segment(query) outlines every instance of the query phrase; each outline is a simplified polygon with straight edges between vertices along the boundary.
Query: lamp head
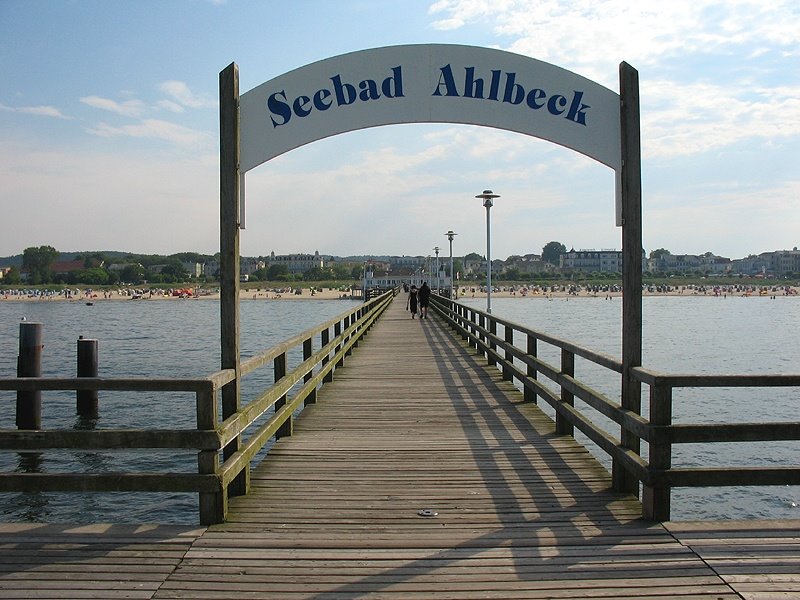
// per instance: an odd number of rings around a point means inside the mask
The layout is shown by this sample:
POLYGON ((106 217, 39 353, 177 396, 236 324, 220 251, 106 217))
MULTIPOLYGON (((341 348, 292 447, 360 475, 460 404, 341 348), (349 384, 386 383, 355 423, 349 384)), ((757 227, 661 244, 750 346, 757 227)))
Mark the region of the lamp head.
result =
POLYGON ((480 198, 484 200, 484 206, 488 208, 493 206, 493 199, 501 196, 493 193, 492 190, 484 190, 483 193, 475 196, 476 198, 480 198))

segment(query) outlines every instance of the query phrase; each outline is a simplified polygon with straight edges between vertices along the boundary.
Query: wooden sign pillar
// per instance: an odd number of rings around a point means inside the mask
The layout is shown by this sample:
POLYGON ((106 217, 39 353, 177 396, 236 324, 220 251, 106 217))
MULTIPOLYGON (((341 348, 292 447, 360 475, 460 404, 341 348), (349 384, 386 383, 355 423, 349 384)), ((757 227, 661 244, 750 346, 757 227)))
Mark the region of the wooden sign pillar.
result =
MULTIPOLYGON (((222 419, 224 420, 238 411, 240 406, 240 312, 239 308, 240 272, 240 216, 239 212, 240 178, 239 74, 237 65, 233 62, 220 73, 219 81, 220 103, 220 248, 221 368, 235 370, 236 378, 222 388, 222 419)), ((249 484, 249 468, 229 485, 229 495, 246 495, 249 484)), ((240 441, 238 436, 223 449, 223 460, 227 460, 239 449, 240 441)))
MULTIPOLYGON (((641 383, 631 376, 631 368, 642 365, 642 252, 641 167, 639 92, 638 72, 624 61, 619 68, 620 85, 621 147, 622 164, 621 173, 623 285, 622 360, 621 403, 624 408, 641 415, 641 383)), ((639 486, 638 481, 615 461, 612 470, 613 487, 616 491, 633 493, 638 496, 639 486)), ((639 455, 640 439, 633 434, 623 430, 621 436, 622 446, 633 450, 639 455)))

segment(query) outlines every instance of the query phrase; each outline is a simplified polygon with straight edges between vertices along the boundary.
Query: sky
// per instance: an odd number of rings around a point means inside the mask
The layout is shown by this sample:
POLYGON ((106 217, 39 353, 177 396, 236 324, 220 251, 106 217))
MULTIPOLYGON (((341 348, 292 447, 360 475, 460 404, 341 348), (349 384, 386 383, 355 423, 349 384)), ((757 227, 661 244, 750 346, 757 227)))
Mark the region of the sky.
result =
MULTIPOLYGON (((646 252, 663 247, 675 254, 714 253, 731 258, 800 246, 800 4, 795 0, 390 0, 298 0, 291 2, 245 0, 0 0, 0 256, 14 255, 31 246, 50 245, 61 251, 116 250, 149 254, 219 251, 219 72, 233 61, 239 66, 241 92, 314 61, 354 51, 398 44, 466 44, 515 52, 565 68, 619 92, 619 62, 626 61, 640 73, 643 243, 646 252)), ((246 229, 240 233, 243 256, 311 252, 335 255, 428 255, 449 253, 445 231, 456 231, 452 253, 486 252, 485 210, 476 195, 488 188, 500 195, 491 211, 492 258, 540 252, 552 240, 574 249, 621 249, 621 229, 615 226, 613 170, 581 154, 535 137, 471 125, 409 124, 380 127, 338 135, 292 150, 247 173, 246 229)))

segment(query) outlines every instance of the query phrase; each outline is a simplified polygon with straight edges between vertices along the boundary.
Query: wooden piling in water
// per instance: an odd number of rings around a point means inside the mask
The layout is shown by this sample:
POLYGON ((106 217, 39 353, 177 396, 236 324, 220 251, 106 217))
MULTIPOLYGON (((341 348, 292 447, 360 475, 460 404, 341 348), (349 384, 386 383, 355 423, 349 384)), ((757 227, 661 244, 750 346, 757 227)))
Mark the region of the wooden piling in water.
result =
MULTIPOLYGON (((97 377, 99 373, 99 342, 95 339, 85 339, 81 335, 77 341, 77 377, 97 377)), ((76 390, 76 411, 78 415, 89 418, 97 418, 99 414, 98 390, 76 390)))
MULTIPOLYGON (((17 377, 40 377, 42 372, 41 363, 43 344, 43 324, 34 322, 21 322, 20 326, 17 377)), ((35 430, 41 428, 41 391, 18 391, 16 406, 16 424, 19 429, 30 429, 35 430)))

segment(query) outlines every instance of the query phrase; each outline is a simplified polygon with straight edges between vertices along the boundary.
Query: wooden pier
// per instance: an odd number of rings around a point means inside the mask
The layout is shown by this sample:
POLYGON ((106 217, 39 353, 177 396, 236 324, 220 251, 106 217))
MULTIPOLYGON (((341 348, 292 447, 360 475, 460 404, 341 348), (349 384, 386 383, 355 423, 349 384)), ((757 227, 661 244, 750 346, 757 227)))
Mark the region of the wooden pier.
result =
POLYGON ((226 523, 203 527, 95 525, 87 526, 0 524, 0 598, 467 598, 800 598, 800 522, 655 523, 641 519, 642 507, 635 496, 611 492, 611 476, 572 436, 556 434, 553 422, 477 353, 441 325, 438 314, 427 320, 411 319, 400 296, 386 312, 295 423, 293 435, 279 439, 264 462, 250 473, 251 493, 230 499, 226 523))

